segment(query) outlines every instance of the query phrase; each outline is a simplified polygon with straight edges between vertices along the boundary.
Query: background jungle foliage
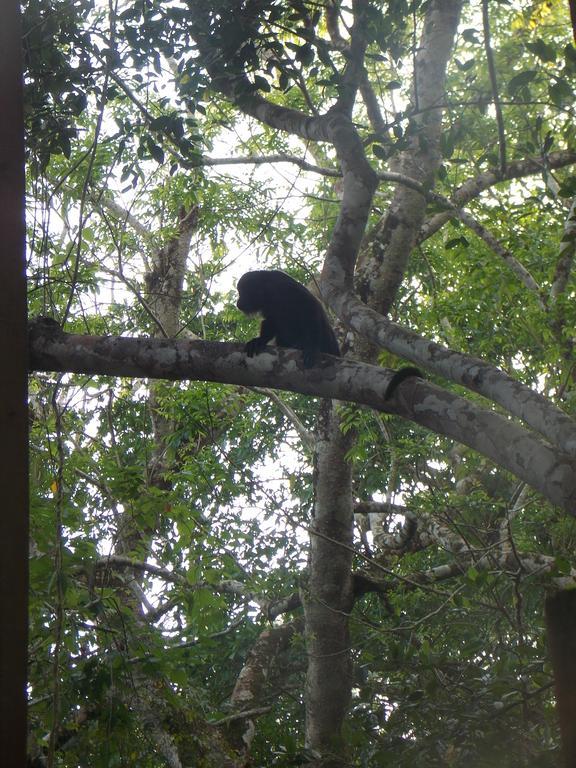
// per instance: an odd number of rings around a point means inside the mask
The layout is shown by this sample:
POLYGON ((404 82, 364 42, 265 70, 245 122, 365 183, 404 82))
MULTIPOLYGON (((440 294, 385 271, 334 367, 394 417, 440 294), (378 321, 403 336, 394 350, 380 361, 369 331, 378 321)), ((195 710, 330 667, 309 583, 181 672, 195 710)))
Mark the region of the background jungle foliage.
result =
MULTIPOLYGON (((314 429, 320 401, 306 396, 221 385, 37 373, 30 382, 32 510, 30 669, 30 765, 86 766, 239 765, 243 746, 236 727, 243 700, 233 697, 241 674, 259 674, 258 699, 249 703, 255 728, 250 753, 254 766, 293 766, 314 758, 303 746, 306 657, 297 592, 305 588, 309 526, 312 512, 314 429)), ((192 2, 33 0, 24 3, 26 88, 30 316, 49 315, 74 333, 235 340, 254 336, 255 322, 235 310, 235 280, 250 267, 281 268, 309 285, 319 270, 339 208, 338 162, 330 145, 301 140, 255 121, 210 87, 205 50, 191 35, 192 2)), ((350 764, 361 766, 558 766, 558 737, 544 631, 543 598, 550 578, 570 575, 576 538, 576 523, 515 478, 468 448, 407 421, 348 404, 340 406, 342 424, 356 435, 350 452, 356 508, 355 567, 384 586, 357 599, 350 624, 354 673, 351 705, 344 732, 350 764), (504 569, 490 552, 504 527, 518 562, 504 569), (543 564, 527 572, 522 556, 543 564)), ((566 1, 489 2, 489 30, 500 105, 495 109, 481 1, 465 2, 447 74, 439 169, 434 190, 448 199, 465 182, 507 163, 535 159, 536 168, 472 197, 466 209, 534 279, 535 290, 465 222, 452 219, 417 242, 390 315, 420 335, 487 360, 574 413, 574 281, 553 302, 549 299, 576 184, 572 166, 548 160, 575 149, 576 58, 566 1)), ((338 91, 345 52, 325 10, 338 9, 341 40, 347 39, 352 16, 346 3, 305 0, 219 0, 211 4, 209 42, 231 69, 248 73, 253 93, 313 115, 327 110, 338 91)), ((371 0, 365 17, 366 75, 379 108, 380 126, 360 98, 353 119, 375 171, 386 172, 413 138, 412 71, 428 2, 371 0)), ((396 185, 384 179, 375 194, 371 226, 386 212, 396 185)), ((379 363, 395 368, 400 361, 382 351, 379 363)), ((443 211, 430 199, 427 223, 443 211)))

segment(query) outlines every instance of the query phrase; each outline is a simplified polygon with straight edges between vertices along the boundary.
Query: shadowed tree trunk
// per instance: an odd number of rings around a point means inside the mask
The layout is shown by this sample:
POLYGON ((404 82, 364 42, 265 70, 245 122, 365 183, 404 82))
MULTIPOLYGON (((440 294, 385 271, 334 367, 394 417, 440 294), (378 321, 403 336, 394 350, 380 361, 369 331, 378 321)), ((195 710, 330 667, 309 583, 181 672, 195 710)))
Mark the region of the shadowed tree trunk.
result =
POLYGON ((18 3, 9 0, 3 5, 0 29, 0 226, 2 233, 2 277, 0 289, 0 494, 2 501, 0 516, 0 540, 2 548, 0 559, 0 611, 2 628, 0 632, 0 761, 7 768, 24 765, 26 750, 26 724, 28 549, 28 500, 27 393, 27 352, 24 207, 25 203, 22 100, 21 33, 18 3))
POLYGON ((562 741, 562 755, 565 768, 573 768, 576 764, 576 593, 575 589, 555 593, 546 598, 545 610, 549 651, 554 671, 557 705, 562 741))

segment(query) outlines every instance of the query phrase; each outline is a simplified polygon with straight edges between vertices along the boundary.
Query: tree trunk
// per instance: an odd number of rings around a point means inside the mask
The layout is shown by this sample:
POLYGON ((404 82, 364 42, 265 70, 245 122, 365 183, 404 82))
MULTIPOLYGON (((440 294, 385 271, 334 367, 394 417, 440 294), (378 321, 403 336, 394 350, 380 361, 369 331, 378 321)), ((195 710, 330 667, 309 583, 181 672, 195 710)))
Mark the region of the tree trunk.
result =
POLYGON ((545 605, 545 610, 549 651, 554 672, 557 707, 561 733, 563 764, 567 768, 576 767, 576 590, 564 590, 548 596, 545 605))
POLYGON ((353 517, 351 486, 351 467, 346 457, 351 444, 350 435, 343 435, 340 430, 340 421, 331 400, 324 400, 321 405, 316 454, 316 473, 314 518, 312 529, 309 564, 309 584, 304 596, 308 661, 306 692, 307 709, 306 736, 307 746, 322 753, 341 753, 343 746, 341 730, 349 706, 352 680, 352 666, 349 635, 349 615, 353 605, 352 560, 351 552, 353 517))

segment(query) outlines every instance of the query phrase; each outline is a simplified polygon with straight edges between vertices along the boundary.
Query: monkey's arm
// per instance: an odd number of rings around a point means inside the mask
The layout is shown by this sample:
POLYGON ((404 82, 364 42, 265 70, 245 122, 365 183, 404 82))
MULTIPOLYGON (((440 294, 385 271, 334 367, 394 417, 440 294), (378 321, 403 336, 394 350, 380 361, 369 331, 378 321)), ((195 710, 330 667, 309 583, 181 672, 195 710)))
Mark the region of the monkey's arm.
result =
POLYGON ((247 342, 244 349, 248 357, 252 357, 262 352, 268 342, 272 340, 276 335, 276 329, 274 323, 268 319, 264 319, 261 324, 260 335, 247 342))

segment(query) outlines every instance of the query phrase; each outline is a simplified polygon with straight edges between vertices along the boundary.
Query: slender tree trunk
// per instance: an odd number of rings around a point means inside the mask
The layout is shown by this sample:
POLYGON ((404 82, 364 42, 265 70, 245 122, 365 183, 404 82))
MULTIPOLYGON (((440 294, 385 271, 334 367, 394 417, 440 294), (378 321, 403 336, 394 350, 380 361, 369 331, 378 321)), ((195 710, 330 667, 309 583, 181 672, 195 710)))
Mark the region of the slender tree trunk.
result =
POLYGON ((309 567, 309 584, 304 596, 308 661, 306 696, 307 707, 306 736, 307 746, 322 753, 341 754, 343 746, 341 730, 349 706, 352 682, 352 667, 349 633, 349 616, 353 603, 353 589, 351 572, 352 556, 350 548, 352 544, 353 514, 351 487, 351 467, 346 458, 352 439, 341 433, 339 419, 331 400, 323 400, 321 408, 316 455, 315 514, 311 539, 309 567))

